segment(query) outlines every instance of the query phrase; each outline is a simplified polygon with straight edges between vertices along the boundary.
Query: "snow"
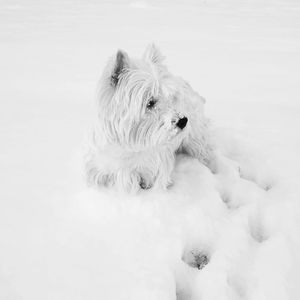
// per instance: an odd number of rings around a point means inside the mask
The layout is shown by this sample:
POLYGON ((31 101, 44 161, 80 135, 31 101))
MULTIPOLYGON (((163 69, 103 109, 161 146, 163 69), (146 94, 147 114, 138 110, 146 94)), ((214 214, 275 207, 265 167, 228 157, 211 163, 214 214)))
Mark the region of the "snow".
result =
POLYGON ((300 295, 299 280, 300 259, 299 254, 300 139, 297 131, 300 126, 299 82, 300 2, 291 0, 261 1, 212 0, 202 1, 125 1, 64 1, 2 0, 0 4, 0 40, 1 44, 0 73, 0 141, 1 189, 0 196, 0 299, 181 299, 298 299, 300 295), (186 79, 207 100, 206 111, 214 126, 221 172, 214 175, 193 159, 179 157, 174 176, 174 186, 167 192, 147 191, 135 196, 126 196, 105 189, 97 191, 86 187, 81 169, 84 139, 94 112, 94 96, 96 84, 107 58, 121 48, 133 56, 141 55, 146 45, 154 41, 161 48, 170 70, 186 79), (195 254, 206 255, 208 263, 199 269, 193 267, 195 254))

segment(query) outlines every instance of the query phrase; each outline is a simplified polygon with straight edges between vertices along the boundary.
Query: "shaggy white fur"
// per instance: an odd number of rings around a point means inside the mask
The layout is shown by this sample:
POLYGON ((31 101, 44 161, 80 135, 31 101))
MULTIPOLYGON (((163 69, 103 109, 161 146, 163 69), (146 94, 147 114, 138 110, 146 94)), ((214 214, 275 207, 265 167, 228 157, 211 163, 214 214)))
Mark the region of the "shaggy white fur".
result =
POLYGON ((205 100, 194 91, 189 84, 182 79, 171 74, 163 63, 164 58, 154 45, 149 45, 146 50, 142 59, 132 59, 123 51, 119 50, 116 56, 109 61, 99 83, 97 101, 97 116, 94 126, 90 150, 87 156, 86 169, 89 183, 95 185, 117 186, 129 192, 135 192, 141 188, 148 188, 152 187, 167 188, 172 182, 172 172, 177 153, 184 153, 197 158, 206 165, 211 165, 213 154, 207 120, 204 116, 203 108, 205 100))

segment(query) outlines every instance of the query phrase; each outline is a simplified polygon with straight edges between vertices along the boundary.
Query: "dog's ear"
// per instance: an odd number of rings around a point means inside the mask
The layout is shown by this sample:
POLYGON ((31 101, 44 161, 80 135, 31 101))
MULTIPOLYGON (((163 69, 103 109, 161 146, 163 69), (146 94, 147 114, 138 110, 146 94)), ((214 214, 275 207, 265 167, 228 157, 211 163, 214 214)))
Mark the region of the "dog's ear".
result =
POLYGON ((126 52, 123 51, 119 49, 114 60, 113 70, 111 76, 111 82, 112 86, 116 86, 118 84, 120 75, 124 70, 128 69, 129 65, 129 58, 126 52))
POLYGON ((144 60, 157 64, 158 64, 162 63, 165 58, 161 53, 159 49, 157 48, 155 44, 151 43, 153 44, 148 45, 143 56, 144 60))

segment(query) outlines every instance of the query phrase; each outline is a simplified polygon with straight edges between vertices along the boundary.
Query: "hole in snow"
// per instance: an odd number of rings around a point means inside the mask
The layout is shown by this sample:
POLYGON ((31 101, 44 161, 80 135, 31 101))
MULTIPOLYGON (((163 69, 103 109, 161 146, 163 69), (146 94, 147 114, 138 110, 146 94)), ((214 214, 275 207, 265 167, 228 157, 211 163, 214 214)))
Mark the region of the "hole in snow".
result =
POLYGON ((266 190, 264 191, 269 191, 272 187, 272 185, 270 184, 266 184, 263 188, 266 190))
POLYGON ((259 243, 261 243, 267 240, 269 237, 265 230, 263 228, 262 220, 258 217, 254 217, 249 219, 249 226, 250 234, 253 239, 259 243))
POLYGON ((221 199, 227 207, 227 208, 231 210, 232 209, 236 209, 240 206, 238 205, 232 201, 231 197, 228 192, 222 192, 219 194, 221 199))
POLYGON ((224 203, 228 206, 230 201, 230 198, 228 194, 224 192, 222 193, 220 193, 220 197, 224 203))
POLYGON ((182 260, 188 265, 193 268, 197 268, 199 270, 203 269, 208 263, 210 259, 209 260, 209 256, 204 252, 199 250, 194 250, 188 251, 183 255, 182 260))
POLYGON ((253 239, 257 241, 259 243, 261 243, 267 240, 268 238, 268 236, 261 230, 252 230, 254 229, 250 230, 250 233, 253 239))

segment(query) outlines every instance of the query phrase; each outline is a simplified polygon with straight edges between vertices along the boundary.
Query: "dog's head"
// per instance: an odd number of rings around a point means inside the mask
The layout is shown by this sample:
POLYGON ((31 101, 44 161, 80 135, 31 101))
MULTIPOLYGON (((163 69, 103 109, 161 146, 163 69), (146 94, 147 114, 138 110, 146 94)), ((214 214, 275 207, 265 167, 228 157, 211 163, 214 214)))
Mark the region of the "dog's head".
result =
POLYGON ((163 57, 160 52, 153 44, 147 47, 142 59, 133 59, 128 56, 126 52, 119 50, 115 56, 110 60, 105 70, 99 85, 98 106, 99 110, 98 117, 103 132, 109 144, 117 144, 123 147, 129 148, 135 151, 143 150, 162 145, 173 144, 179 145, 189 130, 189 114, 185 99, 187 97, 192 98, 193 91, 187 83, 180 78, 171 75, 163 64, 163 57))

